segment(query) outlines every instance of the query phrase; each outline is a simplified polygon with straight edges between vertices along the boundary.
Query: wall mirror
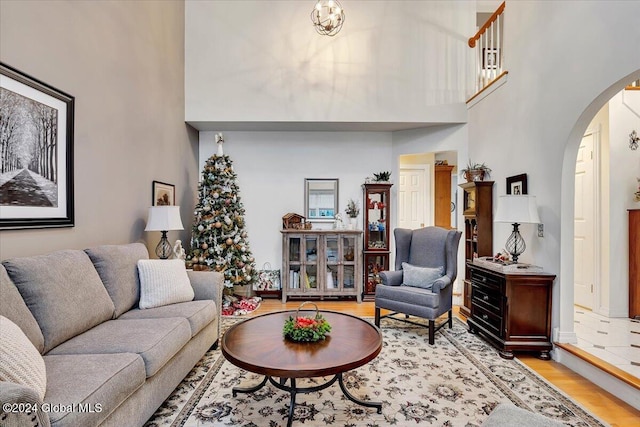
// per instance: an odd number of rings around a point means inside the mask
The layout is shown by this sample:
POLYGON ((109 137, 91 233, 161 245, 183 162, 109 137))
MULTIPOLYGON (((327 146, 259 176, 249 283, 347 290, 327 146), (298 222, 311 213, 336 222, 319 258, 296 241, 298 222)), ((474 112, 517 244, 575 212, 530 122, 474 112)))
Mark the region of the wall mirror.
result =
POLYGON ((307 220, 316 222, 325 221, 333 221, 336 214, 339 213, 338 200, 338 179, 305 179, 305 209, 307 220))

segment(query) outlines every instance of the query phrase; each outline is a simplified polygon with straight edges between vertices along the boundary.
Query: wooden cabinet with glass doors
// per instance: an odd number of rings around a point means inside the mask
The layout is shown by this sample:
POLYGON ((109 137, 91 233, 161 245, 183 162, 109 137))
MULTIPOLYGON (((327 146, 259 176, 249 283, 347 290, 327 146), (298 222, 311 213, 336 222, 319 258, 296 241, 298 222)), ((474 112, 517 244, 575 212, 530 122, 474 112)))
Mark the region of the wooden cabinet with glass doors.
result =
POLYGON ((364 244, 363 248, 364 268, 364 300, 372 300, 375 296, 375 288, 380 281, 379 272, 389 270, 390 240, 389 220, 390 216, 390 191, 392 184, 388 183, 369 183, 363 185, 364 195, 364 244))
POLYGON ((282 302, 286 302, 288 298, 299 297, 305 298, 316 297, 356 297, 358 302, 361 302, 362 286, 360 249, 361 245, 362 231, 358 230, 282 230, 282 261, 282 302))

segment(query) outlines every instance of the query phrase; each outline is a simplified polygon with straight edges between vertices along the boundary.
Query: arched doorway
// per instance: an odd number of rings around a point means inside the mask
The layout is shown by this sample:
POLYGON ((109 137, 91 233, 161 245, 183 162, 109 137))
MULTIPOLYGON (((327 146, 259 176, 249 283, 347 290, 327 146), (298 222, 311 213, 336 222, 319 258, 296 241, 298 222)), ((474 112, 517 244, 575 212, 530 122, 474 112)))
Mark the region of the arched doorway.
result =
MULTIPOLYGON (((573 285, 575 276, 574 267, 575 252, 574 241, 574 226, 575 208, 574 204, 576 192, 575 184, 576 162, 583 138, 593 118, 604 105, 631 82, 640 78, 640 69, 614 83, 593 100, 585 110, 575 124, 567 141, 564 152, 562 177, 561 218, 561 273, 564 283, 572 285, 563 286, 560 290, 560 332, 556 338, 558 342, 573 343, 577 342, 574 330, 574 315, 573 306, 575 298, 573 285)), ((618 295, 623 291, 628 296, 628 280, 625 284, 619 281, 613 285, 621 288, 608 291, 618 295)), ((622 248, 617 248, 618 251, 626 250, 626 246, 622 248)))

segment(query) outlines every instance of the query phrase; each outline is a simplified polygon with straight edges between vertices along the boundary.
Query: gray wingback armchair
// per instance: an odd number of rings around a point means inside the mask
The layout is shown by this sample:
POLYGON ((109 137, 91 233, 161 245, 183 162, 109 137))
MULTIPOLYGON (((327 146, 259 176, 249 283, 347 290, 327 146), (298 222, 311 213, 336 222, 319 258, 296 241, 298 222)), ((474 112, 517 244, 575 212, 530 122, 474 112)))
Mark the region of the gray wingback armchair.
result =
POLYGON ((415 230, 398 228, 394 230, 396 248, 395 271, 386 271, 379 273, 383 283, 377 285, 375 293, 375 324, 380 327, 380 319, 387 317, 411 323, 415 323, 408 319, 409 315, 428 319, 429 337, 429 344, 433 345, 435 332, 447 323, 452 328, 452 303, 453 283, 457 275, 457 253, 461 232, 454 230, 448 230, 438 227, 426 227, 415 230), (435 273, 436 281, 426 280, 430 283, 415 283, 416 280, 426 276, 422 272, 432 272, 441 267, 442 271, 435 273), (448 320, 436 326, 435 320, 443 314, 448 312, 448 320), (381 309, 393 311, 381 317, 381 309), (411 274, 411 286, 407 285, 410 270, 411 274), (405 314, 404 318, 394 317, 400 313, 405 314), (403 263, 410 264, 405 266, 407 274, 403 270, 403 263))

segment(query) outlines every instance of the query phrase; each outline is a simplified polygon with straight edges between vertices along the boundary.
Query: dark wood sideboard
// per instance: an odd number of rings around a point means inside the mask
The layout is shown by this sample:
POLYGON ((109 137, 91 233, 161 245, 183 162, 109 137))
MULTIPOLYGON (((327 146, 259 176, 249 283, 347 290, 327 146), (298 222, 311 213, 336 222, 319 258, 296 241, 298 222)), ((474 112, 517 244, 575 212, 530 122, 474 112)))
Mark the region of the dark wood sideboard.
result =
POLYGON ((467 263, 471 276, 472 295, 471 300, 471 314, 467 321, 470 333, 478 333, 499 350, 500 357, 512 360, 514 351, 530 351, 539 352, 539 359, 550 360, 549 352, 552 348, 551 332, 552 285, 556 276, 542 272, 506 273, 491 269, 472 263, 467 263))

